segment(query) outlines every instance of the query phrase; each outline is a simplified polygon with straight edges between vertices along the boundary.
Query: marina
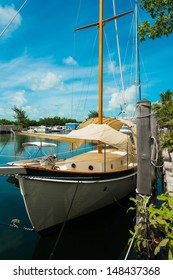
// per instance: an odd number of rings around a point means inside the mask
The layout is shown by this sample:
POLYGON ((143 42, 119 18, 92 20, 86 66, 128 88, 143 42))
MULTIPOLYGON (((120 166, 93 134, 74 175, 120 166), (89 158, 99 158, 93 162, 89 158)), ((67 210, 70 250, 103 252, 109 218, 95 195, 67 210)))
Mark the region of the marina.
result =
MULTIPOLYGON (((99 16, 95 23, 76 28, 75 31, 79 31, 93 27, 99 28, 98 45, 98 57, 97 61, 98 69, 98 91, 97 95, 98 105, 98 118, 93 118, 90 124, 84 122, 76 129, 66 134, 53 135, 55 141, 69 143, 70 149, 76 151, 85 144, 92 145, 93 149, 84 151, 76 156, 61 158, 58 154, 54 157, 51 155, 44 159, 35 159, 32 161, 18 161, 10 162, 5 166, 0 168, 0 174, 4 175, 8 174, 17 175, 21 192, 29 219, 34 230, 41 233, 48 231, 60 224, 77 218, 103 208, 112 204, 114 199, 118 201, 124 198, 135 190, 136 184, 137 169, 135 124, 129 120, 128 121, 112 118, 111 123, 109 118, 105 118, 105 123, 103 118, 104 82, 104 65, 105 55, 103 46, 104 44, 104 32, 105 24, 123 17, 129 16, 133 11, 126 11, 122 13, 106 19, 103 17, 105 6, 103 0, 100 0, 98 4, 99 16), (125 122, 131 131, 131 137, 128 135, 119 131, 125 122)), ((46 133, 39 133, 40 137, 49 138, 46 133)), ((16 113, 21 111, 15 108, 16 113)), ((137 89, 141 88, 138 84, 137 89)), ((56 131, 57 127, 52 131, 56 131)))
MULTIPOLYGON (((129 206, 129 198, 125 198, 118 206, 116 202, 110 207, 75 221, 67 224, 65 227, 62 235, 54 253, 53 259, 108 259, 123 258, 126 250, 126 246, 129 235, 129 230, 133 225, 133 213, 125 214, 129 206)), ((49 259, 58 236, 58 232, 52 234, 47 236, 41 236, 34 231, 30 230, 32 227, 28 218, 23 201, 20 193, 20 189, 14 184, 13 180, 9 180, 9 176, 1 176, 0 179, 0 203, 1 207, 0 216, 0 259, 8 260, 11 259, 49 259), (19 219, 20 221, 19 228, 10 226, 10 224, 13 219, 19 219)), ((11 161, 17 158, 27 157, 28 155, 25 150, 17 152, 16 148, 19 147, 21 142, 26 142, 29 140, 35 139, 28 136, 14 136, 9 134, 0 136, 0 149, 4 148, 0 158, 4 164, 10 159, 11 161)))
MULTIPOLYGON (((21 57, 22 67, 14 78, 15 66, 20 64, 13 56, 7 69, 5 59, 0 65, 3 74, 9 71, 9 89, 5 79, 1 78, 3 102, 9 95, 9 101, 1 104, 0 115, 8 118, 10 110, 14 112, 14 122, 1 118, 0 130, 0 260, 7 260, 116 260, 173 260, 173 230, 172 225, 173 187, 172 107, 173 92, 170 90, 160 93, 160 99, 155 101, 150 87, 148 92, 143 72, 141 80, 141 66, 139 46, 139 38, 145 41, 145 36, 154 39, 160 37, 161 29, 153 34, 142 33, 145 29, 139 25, 139 1, 129 1, 127 7, 117 5, 119 12, 116 11, 115 2, 98 0, 91 11, 88 3, 80 3, 77 10, 77 0, 74 0, 74 6, 78 13, 74 27, 70 17, 67 27, 60 24, 64 17, 55 15, 51 17, 52 25, 44 26, 45 31, 49 29, 45 37, 52 36, 48 47, 43 39, 42 48, 30 57, 29 53, 33 47, 23 46, 22 51, 27 48, 26 56, 21 57), (127 54, 129 61, 122 64, 121 57, 118 24, 119 20, 123 41, 123 57, 126 58, 125 44, 129 41, 126 29, 133 33, 133 49, 127 54), (72 45, 69 31, 72 27, 79 44, 75 51, 76 55, 67 57, 72 45), (65 29, 68 34, 68 42, 62 34, 65 29), (125 89, 123 74, 129 83, 125 89), (70 74, 72 70, 76 70, 77 76, 70 74), (113 41, 113 33, 115 33, 116 45, 113 41), (46 55, 42 61, 41 56, 45 51, 46 55), (45 50, 51 46, 50 54, 45 50), (84 69, 89 72, 86 83, 86 73, 84 69), (57 27, 56 33, 50 26, 57 27), (93 65, 87 65, 90 58, 93 65), (6 110, 5 104, 12 107, 6 110), (84 15, 80 19, 79 12, 84 15), (117 83, 118 75, 121 81, 117 83), (134 26, 130 26, 131 19, 134 26), (71 117, 66 119, 65 114, 71 117), (67 42, 62 47, 63 41, 67 42), (11 64, 14 68, 11 72, 11 64), (148 97, 154 100, 149 101, 148 97), (115 44, 117 49, 115 54, 115 44), (33 59, 33 63, 28 63, 33 59)), ((20 21, 17 30, 22 22, 21 11, 29 5, 29 14, 24 13, 26 21, 33 7, 26 0, 18 11, 11 5, 14 16, 0 34, 1 38, 16 18, 20 21)), ((146 58, 149 66, 153 67, 151 51, 145 46, 146 58)), ((53 12, 57 2, 52 3, 49 9, 53 12)), ((151 88, 155 78, 160 76, 155 75, 150 81, 151 88)), ((6 37, 2 45, 10 40, 6 37)), ((57 11, 65 11, 58 6, 57 11)), ((142 0, 141 7, 146 8, 142 0)), ((6 6, 1 10, 6 13, 6 6)), ((167 58, 168 67, 171 59, 167 58)), ((33 40, 28 36, 28 42, 33 40)))
POLYGON ((4 134, 8 133, 17 132, 21 131, 21 126, 17 125, 0 125, 0 134, 4 134))

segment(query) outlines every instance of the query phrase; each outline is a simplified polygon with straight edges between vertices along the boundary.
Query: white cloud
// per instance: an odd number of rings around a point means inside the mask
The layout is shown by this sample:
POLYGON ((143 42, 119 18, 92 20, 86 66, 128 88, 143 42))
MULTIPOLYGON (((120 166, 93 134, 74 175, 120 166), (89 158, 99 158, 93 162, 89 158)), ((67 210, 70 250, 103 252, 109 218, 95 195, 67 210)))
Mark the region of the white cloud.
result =
POLYGON ((121 106, 124 102, 123 103, 122 92, 118 91, 114 91, 114 92, 111 96, 111 98, 109 102, 109 107, 111 110, 114 109, 120 108, 120 104, 121 106))
POLYGON ((35 76, 31 77, 32 82, 30 86, 32 90, 48 90, 53 88, 57 88, 62 91, 63 91, 64 86, 63 85, 62 76, 54 73, 52 72, 48 72, 45 74, 39 74, 35 73, 35 76))
POLYGON ((63 59, 63 63, 67 65, 77 65, 78 64, 74 58, 70 56, 68 57, 63 59))
POLYGON ((109 93, 110 92, 112 91, 111 99, 109 101, 109 110, 118 109, 121 107, 122 104, 124 110, 126 111, 127 115, 134 115, 135 111, 135 106, 137 99, 136 91, 136 87, 137 86, 133 85, 131 86, 125 90, 125 91, 124 95, 123 92, 119 90, 119 91, 116 89, 115 88, 113 93, 113 90, 114 89, 109 89, 109 93), (124 105, 125 103, 126 105, 126 106, 124 105))
POLYGON ((17 91, 14 96, 10 101, 10 104, 15 105, 18 107, 22 107, 23 105, 27 103, 27 100, 24 95, 25 95, 25 90, 20 90, 22 91, 17 91))
MULTIPOLYGON (((46 117, 51 115, 66 116, 71 117, 72 92, 75 92, 75 98, 73 98, 73 108, 77 107, 79 96, 86 104, 86 100, 93 100, 97 99, 97 80, 97 67, 93 67, 93 80, 90 80, 90 87, 88 87, 88 75, 90 78, 90 67, 77 67, 75 73, 75 80, 74 77, 74 73, 71 68, 64 65, 55 65, 52 57, 39 58, 33 59, 25 54, 10 61, 6 62, 0 61, 0 71, 1 75, 0 84, 1 89, 0 98, 0 107, 3 109, 2 106, 6 108, 6 118, 12 118, 12 112, 11 108, 15 105, 20 107, 27 112, 27 115, 32 119, 38 119, 42 116, 46 117)), ((4 110, 2 109, 1 116, 4 110)))
MULTIPOLYGON (((3 7, 0 5, 0 33, 6 27, 15 15, 17 12, 12 4, 12 6, 5 5, 7 6, 3 7)), ((7 30, 5 34, 6 36, 8 35, 9 37, 11 33, 15 30, 21 25, 22 17, 18 14, 7 30)))
POLYGON ((110 61, 112 62, 108 62, 107 65, 108 73, 110 74, 117 73, 117 70, 115 61, 110 61))
POLYGON ((135 116, 136 109, 136 105, 134 104, 128 104, 126 107, 127 116, 135 116))
POLYGON ((129 87, 125 90, 125 96, 126 102, 127 104, 134 103, 137 99, 137 89, 135 85, 133 85, 129 87))

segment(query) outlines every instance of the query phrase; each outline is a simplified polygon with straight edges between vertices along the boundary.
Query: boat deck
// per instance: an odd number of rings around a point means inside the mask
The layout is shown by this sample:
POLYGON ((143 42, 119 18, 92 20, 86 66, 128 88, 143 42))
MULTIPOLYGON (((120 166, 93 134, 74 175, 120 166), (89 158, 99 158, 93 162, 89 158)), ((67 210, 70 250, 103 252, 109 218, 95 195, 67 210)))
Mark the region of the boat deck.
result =
POLYGON ((118 171, 133 168, 134 164, 130 163, 128 159, 127 153, 113 149, 107 149, 106 152, 98 153, 98 151, 96 150, 85 153, 71 157, 67 159, 56 159, 50 160, 52 159, 48 157, 42 158, 37 158, 15 162, 11 162, 10 165, 26 167, 34 169, 41 170, 46 169, 54 171, 59 171, 82 172, 102 172, 106 170, 107 172, 118 171))
POLYGON ((75 156, 72 157, 66 160, 66 162, 71 161, 69 162, 76 161, 74 162, 83 161, 88 161, 99 162, 103 162, 105 159, 106 157, 106 161, 110 161, 121 158, 127 155, 127 153, 109 149, 108 151, 107 149, 105 153, 104 149, 102 153, 98 153, 98 151, 96 150, 85 153, 75 156))

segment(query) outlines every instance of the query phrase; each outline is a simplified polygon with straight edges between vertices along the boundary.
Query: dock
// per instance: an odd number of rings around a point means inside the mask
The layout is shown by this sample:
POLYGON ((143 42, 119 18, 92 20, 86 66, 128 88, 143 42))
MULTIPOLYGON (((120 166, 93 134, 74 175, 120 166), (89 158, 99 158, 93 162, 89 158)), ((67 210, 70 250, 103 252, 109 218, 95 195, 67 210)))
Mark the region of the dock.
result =
POLYGON ((22 127, 21 129, 21 126, 15 125, 0 125, 0 134, 4 134, 13 132, 17 132, 21 131, 22 127))
POLYGON ((173 191, 173 154, 170 155, 172 155, 171 158, 166 150, 165 149, 162 153, 163 159, 163 166, 164 182, 164 190, 165 192, 169 192, 173 191))

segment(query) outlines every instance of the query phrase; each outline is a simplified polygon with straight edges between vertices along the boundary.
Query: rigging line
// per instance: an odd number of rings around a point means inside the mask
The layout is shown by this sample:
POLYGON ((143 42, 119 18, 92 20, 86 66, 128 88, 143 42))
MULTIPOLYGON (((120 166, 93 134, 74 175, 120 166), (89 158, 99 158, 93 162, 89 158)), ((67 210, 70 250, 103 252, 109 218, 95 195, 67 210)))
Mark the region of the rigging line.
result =
POLYGON ((132 8, 133 7, 132 0, 130 0, 130 4, 132 8))
POLYGON ((92 65, 89 75, 88 87, 87 88, 86 96, 84 104, 84 110, 85 112, 86 104, 87 100, 89 91, 89 87, 91 83, 91 79, 93 71, 94 66, 93 68, 93 66, 94 52, 96 44, 96 43, 98 36, 98 28, 95 36, 93 47, 92 50, 91 60, 90 61, 90 65, 92 65))
MULTIPOLYGON (((104 28, 104 35, 106 44, 108 51, 108 53, 111 64, 113 64, 112 57, 111 59, 111 54, 108 42, 107 36, 104 28)), ((113 78, 116 85, 117 87, 117 84, 115 76, 115 71, 112 71, 113 78)))
MULTIPOLYGON (((144 61, 142 55, 141 49, 139 47, 139 52, 140 62, 142 66, 146 81, 147 84, 149 81, 147 73, 145 67, 144 61)), ((140 16, 140 12, 139 14, 139 26, 141 24, 142 20, 140 16)))
POLYGON ((140 60, 139 47, 139 38, 138 31, 139 19, 139 15, 138 0, 135 0, 135 52, 136 50, 135 57, 136 61, 135 62, 136 66, 135 64, 136 69, 134 70, 136 70, 135 77, 136 75, 135 79, 136 78, 135 82, 136 88, 136 92, 138 96, 138 99, 141 100, 141 90, 140 73, 140 63, 139 58, 140 60))
POLYGON ((2 147, 0 151, 0 155, 8 143, 10 139, 10 135, 7 139, 7 140, 2 147))
POLYGON ((134 14, 133 12, 132 19, 132 20, 129 33, 129 37, 128 42, 126 48, 124 57, 122 65, 123 64, 124 65, 126 60, 128 47, 129 46, 130 38, 131 35, 133 30, 134 18, 134 14))
MULTIPOLYGON (((93 64, 94 52, 96 43, 98 36, 98 28, 94 39, 91 55, 90 60, 91 61, 87 64, 90 65, 92 65, 88 76, 89 76, 88 79, 89 79, 86 91, 86 94, 83 106, 83 111, 82 109, 83 114, 84 114, 86 106, 88 96, 89 88, 91 81, 92 74, 93 72, 93 68, 94 68, 92 64, 93 64)), ((80 110, 79 110, 81 106, 80 105, 82 97, 82 95, 84 91, 85 82, 83 81, 82 91, 81 92, 78 104, 77 106, 76 115, 77 117, 77 112, 78 114, 80 110)))
MULTIPOLYGON (((72 90, 71 105, 71 112, 70 116, 72 119, 73 109, 73 104, 74 90, 74 81, 72 84, 72 90)), ((75 32, 74 35, 74 46, 73 55, 75 58, 75 32)), ((73 82, 74 80, 74 62, 73 65, 72 70, 73 82)))
MULTIPOLYGON (((116 18, 114 21, 115 25, 116 36, 117 44, 118 52, 118 56, 120 68, 120 70, 121 84, 124 104, 125 109, 127 112, 126 107, 125 92, 124 81, 123 74, 123 70, 121 56, 120 48, 120 44, 118 32, 118 26, 116 18)), ((112 0, 113 8, 114 16, 116 16, 116 11, 115 2, 116 1, 112 0)))
POLYGON ((81 7, 81 4, 82 0, 80 0, 79 3, 77 13, 76 20, 75 27, 77 27, 79 16, 80 11, 81 7))
MULTIPOLYGON (((71 105, 72 103, 71 108, 71 119, 73 114, 74 108, 74 103, 73 105, 74 99, 74 81, 72 84, 72 96, 71 105)), ((80 0, 77 11, 75 26, 74 30, 75 30, 77 25, 80 11, 81 5, 81 0, 80 0)), ((74 32, 74 42, 73 51, 73 55, 75 58, 76 50, 76 32, 74 32)), ((73 62, 73 68, 72 73, 73 77, 73 81, 75 80, 74 77, 75 79, 74 71, 75 65, 73 62)))
POLYGON ((60 239, 64 229, 67 221, 68 219, 68 217, 72 208, 74 200, 75 200, 76 195, 79 185, 79 180, 78 182, 75 189, 70 205, 69 209, 66 216, 65 220, 62 226, 58 236, 56 240, 53 248, 51 253, 49 257, 49 259, 52 259, 53 256, 55 251, 60 239))
MULTIPOLYGON (((130 42, 130 38, 132 35, 132 45, 134 45, 134 31, 135 33, 134 26, 135 18, 135 14, 133 13, 131 24, 129 33, 129 37, 126 49, 124 58, 123 65, 125 65, 125 62, 127 57, 127 53, 129 48, 130 42)), ((131 53, 131 70, 129 83, 131 86, 132 82, 132 67, 134 67, 134 64, 132 64, 132 61, 134 61, 134 47, 131 53)), ((133 82, 134 84, 134 81, 133 82)))
MULTIPOLYGON (((81 93, 80 92, 80 97, 78 99, 78 103, 75 110, 74 109, 74 103, 73 105, 74 99, 74 82, 72 85, 72 101, 71 105, 72 103, 71 112, 71 116, 72 118, 72 113, 74 113, 74 118, 76 118, 77 120, 79 110, 82 97, 82 94, 84 90, 84 81, 83 83, 81 93)), ((80 13, 82 0, 80 0, 78 6, 76 19, 75 26, 75 30, 76 28, 78 23, 79 15, 80 13)), ((74 55, 76 51, 76 32, 74 32, 74 55)), ((73 79, 74 77, 74 64, 73 66, 73 79)))
POLYGON ((7 25, 0 34, 0 39, 6 31, 15 19, 25 5, 28 1, 29 0, 26 0, 21 6, 17 12, 7 25))
MULTIPOLYGON (((111 54, 110 50, 107 37, 104 29, 104 34, 106 45, 108 50, 109 58, 112 65, 113 63, 112 59, 111 56, 110 52, 111 54)), ((127 114, 127 110, 125 98, 125 91, 123 89, 121 90, 122 96, 123 101, 124 102, 120 102, 120 107, 121 105, 121 103, 125 104, 124 105, 125 110, 126 108, 126 116, 127 114)), ((118 87, 117 82, 115 77, 115 73, 113 70, 112 73, 115 85, 118 87)))
MULTIPOLYGON (((130 49, 130 45, 132 45, 134 45, 134 25, 135 17, 134 12, 132 18, 132 19, 130 27, 129 32, 127 43, 125 51, 125 54, 123 60, 123 65, 126 65, 127 57, 127 55, 129 51, 130 51, 130 62, 131 67, 129 67, 129 63, 127 64, 128 84, 128 88, 134 85, 134 62, 133 64, 135 54, 134 53, 134 47, 133 47, 131 52, 130 49), (132 43, 132 44, 131 43, 131 36, 133 40, 132 43)), ((127 111, 127 115, 129 118, 132 114, 127 111)), ((135 117, 135 110, 134 108, 133 116, 135 117)), ((126 97, 127 99, 127 96, 126 97)))

